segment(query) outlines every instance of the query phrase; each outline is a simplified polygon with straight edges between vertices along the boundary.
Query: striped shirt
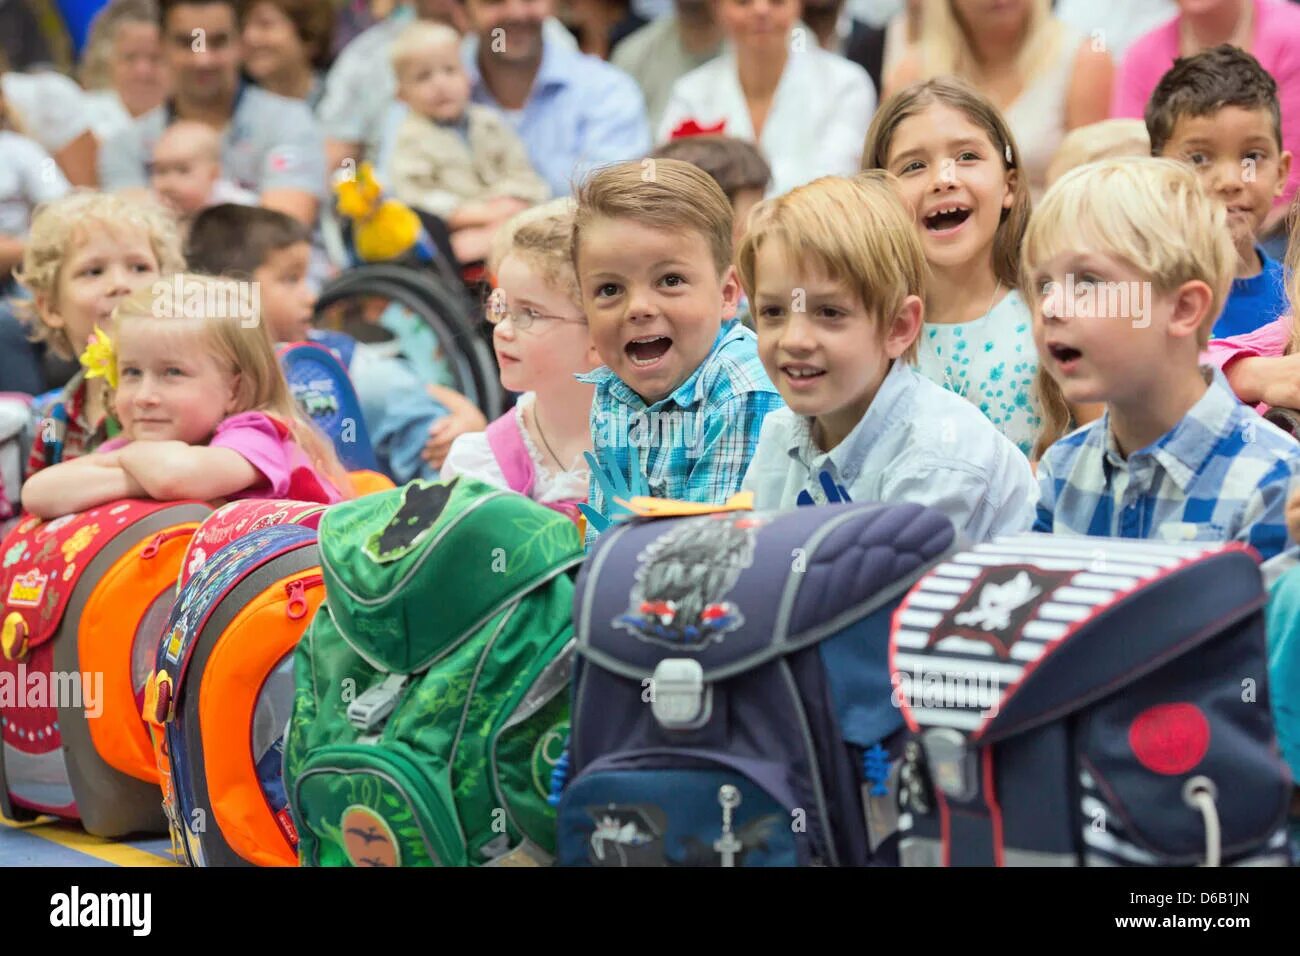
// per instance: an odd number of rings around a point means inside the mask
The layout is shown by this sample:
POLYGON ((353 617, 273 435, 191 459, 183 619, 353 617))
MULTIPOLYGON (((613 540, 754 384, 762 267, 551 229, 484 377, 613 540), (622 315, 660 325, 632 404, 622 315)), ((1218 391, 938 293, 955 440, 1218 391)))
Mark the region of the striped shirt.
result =
MULTIPOLYGON (((707 358, 669 396, 649 405, 605 365, 577 378, 596 385, 591 414, 592 437, 598 468, 607 474, 615 470, 626 479, 635 472, 653 497, 719 505, 740 490, 745 472, 757 448, 763 420, 767 413, 784 405, 758 359, 755 333, 733 320, 722 326, 707 358)), ((608 513, 604 495, 593 472, 588 502, 595 511, 608 513)), ((597 532, 588 528, 588 544, 597 532)))
POLYGON ((1050 446, 1038 467, 1040 498, 1034 530, 1061 534, 1160 539, 1172 542, 1236 540, 1253 546, 1265 560, 1297 550, 1287 533, 1284 512, 1288 491, 1300 472, 1300 445, 1236 399, 1221 372, 1207 369, 1209 388, 1181 421, 1157 441, 1123 459, 1109 427, 1109 412, 1050 446))

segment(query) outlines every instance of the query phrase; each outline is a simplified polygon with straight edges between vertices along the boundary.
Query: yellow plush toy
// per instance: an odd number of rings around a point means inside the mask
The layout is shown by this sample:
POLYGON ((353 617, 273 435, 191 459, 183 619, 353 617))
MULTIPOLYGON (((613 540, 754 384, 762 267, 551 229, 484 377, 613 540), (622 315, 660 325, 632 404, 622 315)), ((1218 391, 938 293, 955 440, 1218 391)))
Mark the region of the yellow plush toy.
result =
POLYGON ((428 254, 428 244, 423 235, 423 226, 417 214, 396 199, 386 198, 369 162, 363 162, 352 177, 342 179, 334 184, 339 212, 353 221, 353 243, 357 257, 365 262, 385 261, 401 257, 417 247, 421 253, 428 254))

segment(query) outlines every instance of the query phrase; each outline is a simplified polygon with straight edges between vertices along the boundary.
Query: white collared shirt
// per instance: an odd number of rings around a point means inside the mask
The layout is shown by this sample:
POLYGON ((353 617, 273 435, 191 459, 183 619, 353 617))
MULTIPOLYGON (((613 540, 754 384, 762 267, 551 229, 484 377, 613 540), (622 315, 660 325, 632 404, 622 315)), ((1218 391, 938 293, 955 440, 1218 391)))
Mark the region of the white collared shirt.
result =
POLYGON ((770 413, 764 421, 757 452, 746 474, 742 489, 754 492, 757 509, 783 509, 795 506, 804 491, 817 505, 826 501, 820 474, 825 470, 834 484, 844 487, 853 502, 919 503, 941 511, 974 542, 1028 530, 1033 523, 1037 494, 1028 461, 973 405, 924 378, 912 367, 896 360, 863 418, 835 449, 822 453, 811 439, 812 420, 786 408, 770 413))

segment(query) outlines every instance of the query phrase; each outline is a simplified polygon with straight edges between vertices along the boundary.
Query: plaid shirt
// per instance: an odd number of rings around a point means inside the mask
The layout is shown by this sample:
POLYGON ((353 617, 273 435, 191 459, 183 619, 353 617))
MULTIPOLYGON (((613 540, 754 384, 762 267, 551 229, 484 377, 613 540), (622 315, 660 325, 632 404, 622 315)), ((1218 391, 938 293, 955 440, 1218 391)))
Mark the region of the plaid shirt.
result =
POLYGON ((86 416, 87 382, 84 369, 75 374, 50 407, 39 410, 42 418, 36 423, 34 444, 29 456, 26 475, 29 476, 49 465, 80 457, 93 451, 120 430, 116 421, 109 413, 92 427, 86 416), (48 426, 52 426, 55 440, 48 448, 45 441, 48 426))
MULTIPOLYGON (((734 320, 723 325, 708 356, 692 374, 668 396, 650 406, 605 365, 577 378, 596 385, 591 414, 593 445, 598 467, 607 474, 614 468, 627 479, 634 467, 646 482, 650 496, 718 505, 740 490, 744 474, 756 451, 764 416, 784 404, 758 359, 755 333, 734 320)), ((598 512, 606 514, 607 504, 593 472, 588 503, 598 512)), ((589 528, 588 545, 597 534, 589 528)))
POLYGON ((1049 447, 1038 467, 1040 498, 1034 530, 1063 534, 1160 539, 1171 541, 1239 541, 1253 546, 1265 561, 1297 548, 1288 536, 1284 514, 1289 489, 1300 472, 1300 445, 1236 399, 1221 372, 1215 369, 1205 394, 1173 429, 1151 445, 1122 458, 1109 428, 1109 412, 1049 447))

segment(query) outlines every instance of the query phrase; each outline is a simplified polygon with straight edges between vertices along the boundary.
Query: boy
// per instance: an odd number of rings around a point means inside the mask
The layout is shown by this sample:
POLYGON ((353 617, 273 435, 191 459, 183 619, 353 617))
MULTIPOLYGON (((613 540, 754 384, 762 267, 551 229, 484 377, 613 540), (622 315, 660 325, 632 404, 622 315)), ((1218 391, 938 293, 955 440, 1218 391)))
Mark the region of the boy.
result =
POLYGON ((578 189, 572 252, 592 341, 604 366, 579 378, 596 385, 591 414, 595 458, 587 512, 589 541, 620 508, 605 497, 604 484, 644 487, 651 496, 720 505, 738 490, 756 447, 763 417, 782 402, 759 362, 754 333, 733 320, 740 291, 731 260, 732 211, 726 197, 712 177, 682 160, 648 160, 610 165, 594 172, 578 189))
POLYGON ((313 329, 311 323, 316 297, 306 280, 311 252, 309 233, 290 216, 264 208, 224 204, 205 210, 194 221, 185 253, 191 270, 259 282, 263 318, 274 343, 314 340, 330 348, 349 371, 382 469, 400 484, 417 477, 436 478, 436 471, 423 460, 423 452, 436 422, 452 419, 459 431, 481 429, 487 424, 480 413, 475 422, 460 413, 450 417, 447 407, 434 399, 404 361, 376 347, 356 343, 350 336, 313 329))
POLYGON ((1034 481, 1026 458, 970 403, 924 378, 912 367, 923 318, 925 258, 913 221, 888 173, 873 170, 854 180, 824 177, 761 206, 737 253, 738 274, 753 306, 761 363, 788 406, 766 417, 757 452, 742 486, 755 493, 755 507, 769 509, 842 500, 922 503, 942 511, 973 541, 1028 530, 1033 520, 1034 481))
POLYGON ((1105 414, 1051 446, 1039 464, 1040 501, 1034 530, 1068 534, 1189 541, 1239 541, 1252 545, 1266 561, 1291 549, 1283 514, 1289 486, 1300 470, 1300 445, 1237 401, 1219 370, 1200 369, 1197 362, 1230 285, 1235 257, 1224 207, 1209 196, 1190 168, 1155 157, 1099 161, 1070 172, 1050 189, 1032 216, 1023 246, 1022 273, 1032 294, 1035 339, 1043 364, 1070 402, 1105 402, 1105 414))
POLYGON ((447 25, 418 20, 406 27, 393 43, 390 55, 397 80, 397 96, 408 107, 395 133, 389 165, 394 196, 402 202, 444 219, 452 236, 452 247, 460 263, 484 260, 495 229, 516 212, 549 198, 549 187, 531 167, 524 144, 503 119, 492 109, 470 103, 470 82, 460 59, 460 36, 447 25))
POLYGON ((1235 279, 1222 313, 1212 331, 1216 339, 1252 331, 1287 311, 1281 264, 1267 256, 1255 241, 1257 233, 1285 188, 1292 160, 1291 153, 1283 149, 1277 84, 1251 54, 1226 44, 1178 61, 1160 80, 1147 106, 1145 118, 1153 155, 1172 158, 1193 165, 1209 193, 1226 207, 1228 224, 1236 251, 1235 279))
POLYGON ((167 127, 154 147, 150 169, 150 185, 154 195, 173 211, 183 224, 208 206, 224 203, 257 205, 257 196, 221 178, 220 137, 211 126, 191 120, 177 120, 167 127))
POLYGON ((747 141, 720 135, 699 135, 678 138, 661 145, 650 154, 650 159, 677 159, 699 167, 713 178, 726 195, 733 212, 733 246, 738 247, 753 207, 763 198, 771 179, 770 166, 755 145, 747 141))

